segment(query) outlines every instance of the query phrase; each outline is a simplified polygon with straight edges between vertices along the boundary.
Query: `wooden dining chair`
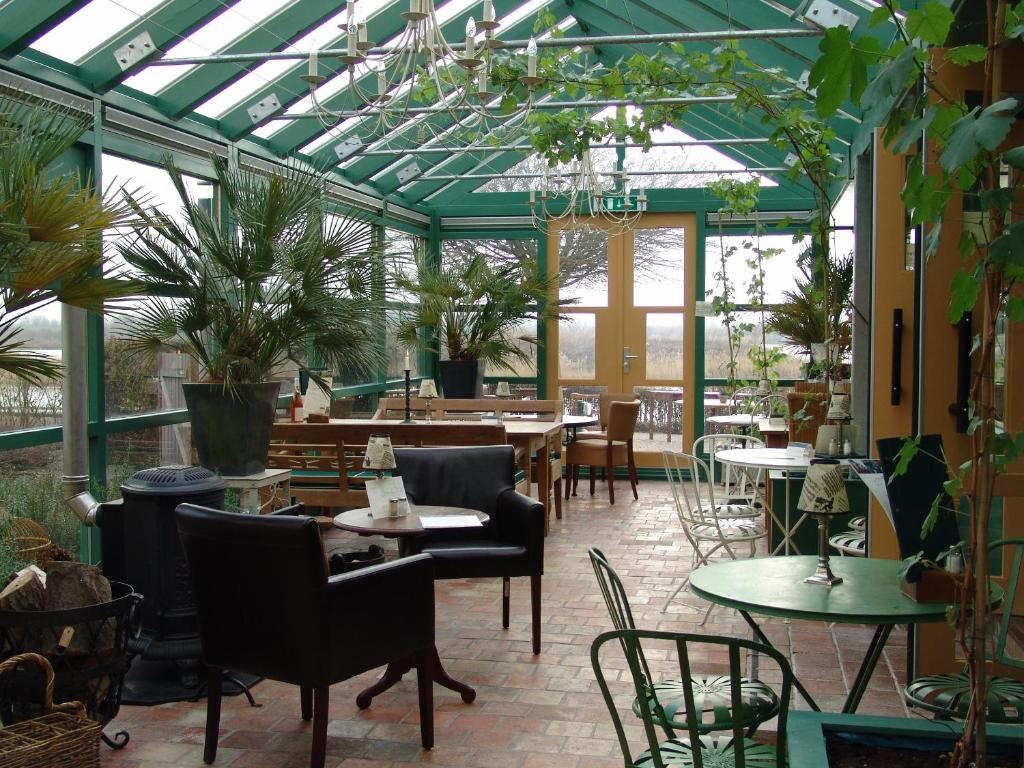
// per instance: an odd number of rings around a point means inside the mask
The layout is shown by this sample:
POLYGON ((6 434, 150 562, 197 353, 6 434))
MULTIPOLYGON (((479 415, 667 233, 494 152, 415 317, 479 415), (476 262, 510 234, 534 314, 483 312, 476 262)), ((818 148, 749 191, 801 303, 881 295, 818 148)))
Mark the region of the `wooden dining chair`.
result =
POLYGON ((641 404, 639 400, 628 402, 615 401, 610 403, 606 438, 602 440, 591 439, 574 441, 567 446, 566 457, 567 478, 566 485, 566 498, 569 498, 570 488, 578 484, 579 466, 584 465, 590 466, 590 495, 595 493, 595 472, 598 467, 606 468, 610 503, 614 503, 614 467, 627 466, 634 499, 638 499, 636 487, 637 479, 633 446, 633 437, 641 404))

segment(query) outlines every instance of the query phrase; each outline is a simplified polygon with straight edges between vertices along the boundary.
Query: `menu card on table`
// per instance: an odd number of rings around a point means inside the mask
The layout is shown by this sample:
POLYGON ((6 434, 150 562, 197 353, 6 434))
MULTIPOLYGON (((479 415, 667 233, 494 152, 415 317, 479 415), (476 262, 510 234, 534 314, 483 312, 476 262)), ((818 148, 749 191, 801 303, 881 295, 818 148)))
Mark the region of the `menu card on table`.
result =
POLYGON ((370 509, 373 518, 401 517, 407 515, 409 511, 409 504, 407 499, 403 481, 401 477, 383 477, 385 478, 366 480, 365 485, 370 509), (395 499, 399 500, 397 504, 397 513, 391 513, 390 508, 390 502, 395 499))
POLYGON ((435 516, 421 516, 420 520, 422 527, 426 529, 435 528, 459 528, 482 527, 481 521, 474 515, 439 515, 435 516))

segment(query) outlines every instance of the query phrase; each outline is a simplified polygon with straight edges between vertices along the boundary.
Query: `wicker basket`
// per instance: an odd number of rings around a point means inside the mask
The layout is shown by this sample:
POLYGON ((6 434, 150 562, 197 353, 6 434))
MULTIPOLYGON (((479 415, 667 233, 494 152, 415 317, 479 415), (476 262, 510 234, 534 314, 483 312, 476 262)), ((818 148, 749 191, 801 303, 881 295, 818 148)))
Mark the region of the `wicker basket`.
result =
POLYGON ((17 557, 24 563, 43 566, 53 558, 53 545, 45 528, 37 522, 30 518, 20 517, 9 518, 6 534, 8 543, 15 549, 17 557))
POLYGON ((12 725, 0 731, 0 764, 5 768, 40 768, 44 766, 59 766, 63 768, 99 768, 99 744, 101 725, 86 717, 83 705, 77 701, 53 705, 54 673, 46 657, 33 653, 14 655, 0 664, 0 674, 26 661, 35 662, 43 668, 46 676, 44 707, 48 714, 12 725))

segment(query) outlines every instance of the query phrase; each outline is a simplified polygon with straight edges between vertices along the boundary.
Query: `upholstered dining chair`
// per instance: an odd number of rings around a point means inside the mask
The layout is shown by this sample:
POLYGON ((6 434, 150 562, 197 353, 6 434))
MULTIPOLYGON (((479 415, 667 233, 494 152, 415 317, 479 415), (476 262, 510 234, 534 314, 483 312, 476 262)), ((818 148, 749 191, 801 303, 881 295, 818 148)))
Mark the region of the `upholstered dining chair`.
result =
POLYGON ((576 439, 581 440, 589 439, 596 440, 607 440, 607 431, 612 402, 631 402, 637 399, 636 394, 631 392, 627 393, 621 393, 601 392, 598 396, 598 430, 577 430, 576 439))
POLYGON ((316 520, 292 516, 255 516, 221 511, 184 503, 175 512, 197 608, 203 659, 209 670, 204 760, 208 765, 216 759, 224 668, 300 686, 301 719, 313 721, 310 768, 323 768, 325 760, 330 685, 394 661, 411 660, 417 667, 421 739, 424 749, 433 747, 432 665, 435 652, 433 562, 428 556, 415 556, 329 578, 316 520))
POLYGON ((532 649, 534 654, 540 653, 541 627, 541 588, 544 565, 544 537, 545 515, 543 503, 515 491, 515 454, 512 445, 495 446, 420 448, 395 448, 396 475, 402 477, 407 497, 412 504, 452 506, 482 511, 491 519, 481 528, 428 534, 421 539, 421 551, 433 557, 436 579, 498 577, 503 578, 502 626, 509 628, 511 577, 529 577, 531 584, 532 649))
POLYGON ((614 467, 627 466, 634 499, 638 499, 636 486, 637 476, 634 458, 633 439, 635 428, 641 405, 639 399, 628 402, 614 401, 609 404, 610 413, 604 440, 589 439, 572 441, 566 449, 566 499, 570 496, 570 486, 575 487, 578 481, 579 467, 587 464, 590 468, 590 492, 592 496, 595 490, 596 468, 601 467, 606 469, 610 503, 614 503, 614 467))

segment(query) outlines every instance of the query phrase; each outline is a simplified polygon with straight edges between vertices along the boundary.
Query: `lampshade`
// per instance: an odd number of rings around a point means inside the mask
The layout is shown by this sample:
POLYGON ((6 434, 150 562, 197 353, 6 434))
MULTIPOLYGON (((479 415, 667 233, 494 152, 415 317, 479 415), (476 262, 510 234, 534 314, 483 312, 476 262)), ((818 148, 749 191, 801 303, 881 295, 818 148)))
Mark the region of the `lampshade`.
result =
POLYGON ((845 513, 850 511, 849 502, 842 473, 838 461, 824 459, 812 461, 808 469, 797 505, 798 511, 820 515, 845 513))
POLYGON ((419 398, 434 398, 438 397, 438 394, 435 382, 431 379, 424 379, 420 382, 419 393, 419 398))
POLYGON ((835 392, 831 397, 829 407, 826 415, 826 419, 839 421, 851 419, 851 409, 850 396, 846 394, 835 392))
POLYGON ((511 394, 509 383, 506 381, 499 381, 496 385, 495 391, 495 395, 499 397, 509 397, 511 394))
POLYGON ((389 435, 385 434, 371 434, 368 440, 363 464, 364 468, 374 470, 390 470, 396 467, 395 458, 389 435))

